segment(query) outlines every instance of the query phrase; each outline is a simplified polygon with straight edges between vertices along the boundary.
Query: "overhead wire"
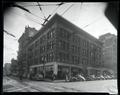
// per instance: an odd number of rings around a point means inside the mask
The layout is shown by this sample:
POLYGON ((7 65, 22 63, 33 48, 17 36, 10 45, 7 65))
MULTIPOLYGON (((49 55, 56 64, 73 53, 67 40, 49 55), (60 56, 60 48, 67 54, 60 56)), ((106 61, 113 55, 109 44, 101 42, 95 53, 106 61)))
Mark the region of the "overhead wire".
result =
POLYGON ((4 30, 4 32, 8 35, 12 36, 12 37, 16 38, 14 34, 13 36, 13 34, 8 32, 9 31, 4 30))
POLYGON ((29 10, 26 8, 25 8, 22 6, 16 4, 14 5, 13 6, 13 7, 17 7, 25 11, 26 12, 31 14, 43 20, 45 20, 45 19, 38 16, 34 14, 29 10))
POLYGON ((28 16, 28 19, 38 24, 43 26, 43 24, 39 22, 38 22, 34 19, 28 16))
POLYGON ((60 6, 64 4, 62 1, 61 3, 57 4, 57 7, 53 10, 51 14, 49 14, 45 21, 44 20, 43 26, 53 14, 54 13, 55 13, 60 6))
MULTIPOLYGON (((29 20, 30 20, 40 25, 41 25, 43 24, 34 20, 36 19, 30 18, 28 15, 29 20)), ((17 14, 16 12, 13 12, 15 15, 25 18, 25 16, 17 14)))
POLYGON ((75 4, 73 4, 69 6, 61 15, 63 15, 75 4))
MULTIPOLYGON (((59 4, 39 4, 42 6, 57 6, 61 4, 59 4)), ((36 6, 40 6, 38 4, 36 5, 22 5, 23 7, 36 6)))
POLYGON ((103 16, 101 16, 99 17, 90 23, 86 25, 83 27, 81 28, 85 28, 95 23, 99 20, 101 20, 99 19, 103 16))
POLYGON ((46 18, 42 10, 42 8, 40 4, 39 3, 38 1, 37 3, 38 5, 40 10, 44 17, 45 20, 46 18))

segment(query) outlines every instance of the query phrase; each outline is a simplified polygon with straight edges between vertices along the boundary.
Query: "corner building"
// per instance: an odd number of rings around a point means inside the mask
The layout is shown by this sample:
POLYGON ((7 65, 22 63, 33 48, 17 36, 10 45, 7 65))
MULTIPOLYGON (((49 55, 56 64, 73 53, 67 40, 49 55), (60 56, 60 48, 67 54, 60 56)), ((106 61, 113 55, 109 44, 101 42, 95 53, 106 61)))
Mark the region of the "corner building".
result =
POLYGON ((52 76, 52 72, 53 73, 58 77, 55 78, 60 79, 64 79, 65 77, 65 73, 73 74, 74 75, 80 73, 81 73, 85 76, 91 74, 95 74, 97 75, 101 73, 102 63, 102 43, 97 39, 92 36, 81 29, 77 27, 57 14, 55 14, 48 22, 45 26, 40 29, 35 35, 31 37, 25 47, 26 49, 26 51, 24 52, 26 56, 21 56, 24 58, 26 58, 27 69, 26 70, 28 71, 27 74, 30 74, 31 72, 35 74, 38 73, 43 73, 45 74, 45 78, 48 78, 52 76))

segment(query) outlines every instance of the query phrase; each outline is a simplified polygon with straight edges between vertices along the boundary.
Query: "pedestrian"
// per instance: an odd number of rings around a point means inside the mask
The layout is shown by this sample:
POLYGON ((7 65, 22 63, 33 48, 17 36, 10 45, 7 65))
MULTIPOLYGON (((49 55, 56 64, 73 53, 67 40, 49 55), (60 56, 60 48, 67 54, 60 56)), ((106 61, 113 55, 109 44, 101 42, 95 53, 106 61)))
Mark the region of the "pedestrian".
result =
POLYGON ((22 73, 20 73, 19 76, 19 80, 22 81, 22 73))
POLYGON ((66 82, 69 81, 69 73, 67 71, 65 74, 65 80, 66 82))
POLYGON ((53 72, 52 77, 52 79, 55 80, 56 78, 56 76, 53 72))

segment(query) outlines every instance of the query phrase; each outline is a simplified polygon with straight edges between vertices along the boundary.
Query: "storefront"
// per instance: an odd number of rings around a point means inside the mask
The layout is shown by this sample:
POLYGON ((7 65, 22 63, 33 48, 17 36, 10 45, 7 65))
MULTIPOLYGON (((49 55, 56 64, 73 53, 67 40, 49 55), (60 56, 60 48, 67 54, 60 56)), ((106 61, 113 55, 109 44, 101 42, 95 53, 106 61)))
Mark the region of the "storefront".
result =
POLYGON ((83 68, 76 65, 73 65, 61 63, 57 63, 55 62, 53 63, 48 63, 44 65, 43 64, 31 66, 30 69, 30 74, 32 74, 34 76, 39 73, 39 74, 43 74, 44 76, 44 78, 48 78, 52 79, 53 77, 53 75, 55 75, 55 79, 65 79, 67 74, 69 77, 74 76, 78 74, 84 74, 83 70, 81 69, 83 68))

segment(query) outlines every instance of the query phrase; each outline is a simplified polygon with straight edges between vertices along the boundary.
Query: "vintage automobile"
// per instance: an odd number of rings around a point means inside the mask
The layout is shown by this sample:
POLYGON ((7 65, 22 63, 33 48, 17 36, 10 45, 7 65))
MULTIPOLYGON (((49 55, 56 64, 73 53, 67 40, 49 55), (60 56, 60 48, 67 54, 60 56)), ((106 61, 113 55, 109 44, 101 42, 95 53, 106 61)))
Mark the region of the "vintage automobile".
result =
POLYGON ((30 79, 33 80, 39 80, 37 81, 42 80, 43 80, 43 75, 42 74, 38 74, 38 73, 34 75, 31 75, 30 79))
POLYGON ((79 74, 78 75, 72 76, 70 79, 70 81, 85 81, 86 80, 85 77, 79 74))
POLYGON ((86 78, 87 81, 91 81, 96 80, 95 75, 88 75, 86 78))

